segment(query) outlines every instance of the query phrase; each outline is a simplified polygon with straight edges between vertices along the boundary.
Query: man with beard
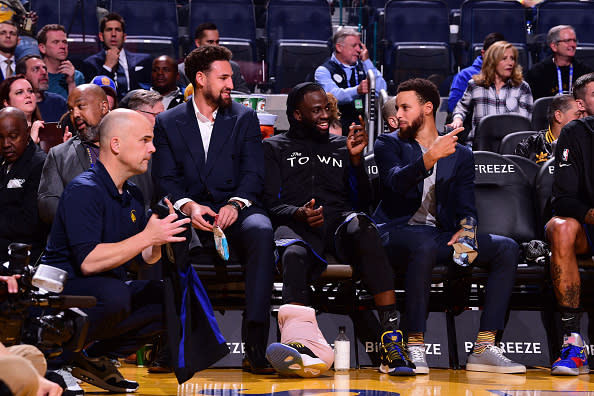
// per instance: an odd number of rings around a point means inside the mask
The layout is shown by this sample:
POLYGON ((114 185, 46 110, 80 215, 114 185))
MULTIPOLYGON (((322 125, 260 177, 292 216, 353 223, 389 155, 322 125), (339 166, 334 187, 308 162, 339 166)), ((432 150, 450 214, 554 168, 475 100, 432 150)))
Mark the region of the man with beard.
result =
POLYGON ((12 76, 15 72, 16 64, 15 55, 15 50, 19 42, 18 31, 15 23, 10 20, 0 22, 0 82, 4 81, 5 78, 12 76))
POLYGON ((375 144, 375 160, 378 167, 381 186, 381 201, 374 215, 388 255, 408 264, 405 285, 409 351, 413 362, 425 361, 424 336, 432 270, 436 264, 446 264, 453 267, 475 265, 486 266, 489 270, 484 307, 476 343, 472 354, 468 356, 467 370, 506 373, 525 373, 525 367, 509 360, 494 343, 497 332, 503 329, 519 256, 519 246, 512 239, 490 234, 477 234, 477 216, 474 199, 474 162, 472 152, 457 143, 457 135, 464 128, 458 128, 448 134, 440 136, 435 125, 435 115, 440 102, 437 87, 427 79, 413 79, 400 83, 395 101, 399 131, 380 135, 375 144))
POLYGON ((232 102, 230 94, 233 87, 230 62, 231 53, 227 48, 219 46, 202 46, 192 51, 185 59, 185 69, 194 87, 193 99, 159 115, 155 124, 155 153, 152 170, 156 188, 161 196, 169 195, 176 208, 192 218, 192 224, 197 230, 196 239, 212 240, 213 220, 224 230, 230 245, 238 251, 240 260, 245 264, 246 308, 242 330, 242 335, 246 350, 244 369, 257 373, 274 373, 264 357, 270 320, 270 302, 274 268, 272 227, 269 218, 258 200, 263 188, 264 162, 258 119, 255 112, 238 103, 232 102))
POLYGON ((152 64, 152 84, 151 91, 157 92, 163 96, 162 102, 165 109, 170 109, 184 102, 184 92, 177 84, 179 73, 177 63, 174 59, 167 55, 163 55, 156 58, 152 64))
POLYGON ((47 67, 39 55, 28 55, 18 60, 16 67, 16 73, 25 75, 26 78, 31 84, 35 93, 38 107, 45 122, 58 122, 63 114, 67 112, 66 100, 60 95, 48 91, 49 87, 49 83, 47 67))
POLYGON ((377 306, 382 326, 381 347, 382 363, 379 371, 393 375, 414 375, 414 367, 408 358, 402 334, 398 329, 399 314, 395 306, 394 275, 373 221, 364 213, 371 203, 371 185, 365 169, 362 153, 367 144, 367 136, 362 118, 359 126, 351 125, 348 137, 329 135, 329 121, 330 107, 326 93, 317 83, 302 83, 293 88, 287 99, 287 114, 290 124, 289 132, 264 140, 266 172, 263 200, 271 216, 275 230, 275 239, 280 250, 283 273, 283 304, 277 313, 282 342, 271 344, 267 350, 267 358, 280 374, 308 377, 319 376, 329 369, 334 359, 334 353, 316 324, 315 310, 310 307, 309 284, 323 272, 327 264, 323 258, 327 252, 334 254, 357 269, 377 306))
MULTIPOLYGON (((109 110, 106 95, 102 88, 94 84, 84 84, 76 87, 69 96, 67 104, 72 124, 76 130, 76 135, 67 141, 50 149, 44 165, 38 192, 38 201, 40 216, 44 222, 51 224, 55 216, 59 200, 67 184, 75 177, 95 164, 99 153, 99 135, 96 127, 109 110)), ((134 182, 142 191, 146 206, 150 205, 152 194, 150 175, 145 174, 132 176, 130 180, 134 182)))

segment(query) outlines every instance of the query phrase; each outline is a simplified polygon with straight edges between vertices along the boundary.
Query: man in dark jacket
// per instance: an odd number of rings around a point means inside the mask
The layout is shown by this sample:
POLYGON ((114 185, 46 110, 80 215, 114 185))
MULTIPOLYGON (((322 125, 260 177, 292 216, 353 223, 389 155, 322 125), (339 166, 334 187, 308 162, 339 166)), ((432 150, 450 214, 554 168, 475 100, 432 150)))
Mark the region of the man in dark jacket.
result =
POLYGON ((281 343, 272 343, 267 350, 267 359, 281 374, 295 374, 305 377, 319 376, 333 364, 333 352, 317 326, 314 310, 310 307, 308 283, 318 277, 326 266, 325 253, 333 253, 357 268, 375 300, 383 327, 381 371, 393 375, 414 375, 414 367, 407 356, 401 333, 397 328, 399 314, 396 309, 392 269, 383 249, 375 225, 363 211, 368 208, 371 196, 369 180, 364 168, 362 153, 367 144, 367 135, 363 126, 351 126, 348 138, 329 134, 329 103, 325 92, 320 85, 313 83, 302 83, 293 88, 287 99, 287 113, 291 128, 286 134, 278 135, 264 141, 266 168, 264 202, 271 215, 275 231, 275 239, 280 250, 283 273, 283 304, 279 310, 278 320, 281 333, 281 343))
POLYGON ((594 141, 594 79, 594 72, 581 77, 576 81, 574 92, 579 109, 588 117, 573 121, 565 126, 560 134, 555 152, 555 165, 552 204, 555 216, 547 223, 546 232, 551 245, 551 276, 561 315, 561 327, 564 337, 559 359, 552 365, 552 375, 576 375, 589 373, 588 358, 584 342, 580 334, 580 299, 581 283, 576 255, 586 254, 591 255, 594 250, 592 244, 594 233, 594 176, 592 164, 594 141))
POLYGON ((12 107, 0 110, 0 209, 0 260, 0 264, 8 259, 7 246, 13 242, 27 243, 32 245, 31 261, 34 262, 41 253, 44 247, 47 230, 39 217, 37 206, 37 191, 46 154, 30 140, 26 118, 22 111, 12 107))

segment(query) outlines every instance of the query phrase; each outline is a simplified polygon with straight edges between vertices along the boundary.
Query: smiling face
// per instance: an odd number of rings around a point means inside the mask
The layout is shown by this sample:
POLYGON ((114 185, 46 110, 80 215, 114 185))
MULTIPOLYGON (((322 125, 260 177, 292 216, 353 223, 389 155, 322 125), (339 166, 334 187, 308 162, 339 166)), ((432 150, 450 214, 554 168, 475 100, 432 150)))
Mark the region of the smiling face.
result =
POLYGON ((28 117, 35 111, 36 103, 32 86, 25 78, 21 78, 14 81, 10 87, 8 98, 9 99, 4 101, 4 106, 13 106, 23 111, 28 117))
POLYGON ((214 61, 211 65, 210 69, 206 72, 198 72, 196 75, 197 84, 202 86, 201 92, 206 102, 215 107, 219 108, 223 108, 231 106, 231 90, 233 89, 232 74, 232 70, 229 61, 214 61))
POLYGON ((321 135, 327 135, 329 131, 330 107, 326 93, 323 91, 312 91, 305 94, 301 102, 297 107, 294 113, 294 118, 308 128, 316 130, 321 135))
POLYGON ((577 40, 576 33, 571 29, 564 29, 559 32, 559 39, 556 41, 550 44, 551 49, 556 57, 574 58, 577 46, 577 40))

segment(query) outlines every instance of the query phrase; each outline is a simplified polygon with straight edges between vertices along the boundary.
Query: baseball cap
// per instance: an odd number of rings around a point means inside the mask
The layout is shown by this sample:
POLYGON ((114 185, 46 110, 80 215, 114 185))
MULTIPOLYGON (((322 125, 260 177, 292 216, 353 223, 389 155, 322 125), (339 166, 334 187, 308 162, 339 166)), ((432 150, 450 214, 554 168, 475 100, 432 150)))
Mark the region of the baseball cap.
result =
POLYGON ((101 87, 106 93, 106 94, 110 95, 114 97, 117 97, 117 91, 115 83, 112 79, 107 76, 103 75, 98 75, 93 78, 92 83, 101 87))

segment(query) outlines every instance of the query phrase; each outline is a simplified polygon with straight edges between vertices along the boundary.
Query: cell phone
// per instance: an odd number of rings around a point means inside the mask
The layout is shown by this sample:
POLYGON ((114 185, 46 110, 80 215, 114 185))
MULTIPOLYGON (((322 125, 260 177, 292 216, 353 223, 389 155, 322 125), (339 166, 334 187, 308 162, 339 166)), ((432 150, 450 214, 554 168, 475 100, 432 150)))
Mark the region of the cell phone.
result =
POLYGON ((57 122, 45 122, 44 127, 39 129, 40 147, 47 153, 53 147, 63 142, 63 138, 64 130, 61 125, 57 122))

